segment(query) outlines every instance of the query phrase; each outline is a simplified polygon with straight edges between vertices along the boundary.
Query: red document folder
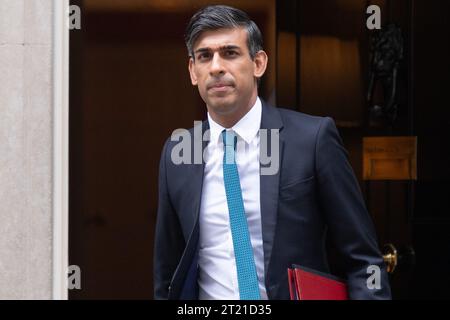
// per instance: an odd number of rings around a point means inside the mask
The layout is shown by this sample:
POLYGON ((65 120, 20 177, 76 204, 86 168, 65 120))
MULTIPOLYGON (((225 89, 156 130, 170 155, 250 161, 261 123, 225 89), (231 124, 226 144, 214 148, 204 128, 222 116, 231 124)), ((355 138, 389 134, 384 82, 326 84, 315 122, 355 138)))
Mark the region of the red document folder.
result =
POLYGON ((292 268, 288 268, 289 287, 291 300, 348 300, 347 284, 344 281, 332 275, 327 274, 298 265, 293 265, 292 268))

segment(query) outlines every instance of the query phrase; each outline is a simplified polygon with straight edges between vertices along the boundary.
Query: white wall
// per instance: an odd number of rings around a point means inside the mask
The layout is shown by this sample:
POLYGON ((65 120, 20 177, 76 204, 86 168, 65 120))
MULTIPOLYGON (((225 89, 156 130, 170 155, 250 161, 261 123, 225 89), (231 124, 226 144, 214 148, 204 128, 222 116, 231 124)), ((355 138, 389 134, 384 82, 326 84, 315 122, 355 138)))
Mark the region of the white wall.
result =
POLYGON ((53 292, 53 180, 53 52, 53 0, 0 0, 0 299, 51 299, 53 292))

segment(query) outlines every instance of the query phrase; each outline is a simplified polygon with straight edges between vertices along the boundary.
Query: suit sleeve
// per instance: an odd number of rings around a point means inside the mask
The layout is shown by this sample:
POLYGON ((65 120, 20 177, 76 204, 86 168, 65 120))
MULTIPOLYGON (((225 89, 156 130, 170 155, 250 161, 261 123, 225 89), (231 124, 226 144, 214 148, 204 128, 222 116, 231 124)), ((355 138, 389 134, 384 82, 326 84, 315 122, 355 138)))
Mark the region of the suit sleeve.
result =
POLYGON ((391 294, 385 265, 379 249, 374 227, 370 216, 365 206, 358 182, 348 161, 348 156, 333 120, 326 116, 321 123, 316 142, 316 172, 318 180, 318 188, 319 202, 328 226, 329 236, 342 257, 344 261, 350 299, 391 299, 391 294), (370 289, 366 282, 373 273, 368 271, 368 266, 377 266, 381 269, 380 280, 381 289, 370 289))
POLYGON ((169 139, 165 144, 162 151, 159 168, 158 197, 158 207, 155 233, 154 250, 154 299, 168 299, 170 282, 181 257, 185 244, 178 217, 172 205, 168 191, 167 174, 167 154, 169 139))

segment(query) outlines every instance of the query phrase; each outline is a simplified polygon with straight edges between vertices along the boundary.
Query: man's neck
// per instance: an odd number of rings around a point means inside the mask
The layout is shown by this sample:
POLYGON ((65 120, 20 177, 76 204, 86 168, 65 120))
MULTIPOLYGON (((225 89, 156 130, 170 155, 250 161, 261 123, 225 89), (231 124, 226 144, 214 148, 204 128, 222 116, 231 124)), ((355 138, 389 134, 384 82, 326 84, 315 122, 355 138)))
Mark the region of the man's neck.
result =
POLYGON ((237 109, 237 112, 229 114, 218 114, 213 112, 209 112, 210 115, 213 120, 218 124, 225 128, 230 128, 234 126, 241 119, 248 113, 255 104, 257 99, 257 95, 255 95, 245 107, 241 107, 237 109))

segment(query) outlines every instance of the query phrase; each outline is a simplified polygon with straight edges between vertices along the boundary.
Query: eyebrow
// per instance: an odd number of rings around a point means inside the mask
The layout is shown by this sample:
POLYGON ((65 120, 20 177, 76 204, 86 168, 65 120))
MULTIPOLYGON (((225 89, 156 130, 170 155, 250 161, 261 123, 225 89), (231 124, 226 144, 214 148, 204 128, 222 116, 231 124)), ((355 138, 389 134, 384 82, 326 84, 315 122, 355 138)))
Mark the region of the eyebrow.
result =
MULTIPOLYGON (((236 45, 227 45, 219 47, 219 51, 228 50, 240 50, 240 47, 236 45)), ((201 48, 197 49, 194 53, 195 54, 203 52, 207 52, 212 51, 211 48, 205 47, 207 48, 201 48)))

